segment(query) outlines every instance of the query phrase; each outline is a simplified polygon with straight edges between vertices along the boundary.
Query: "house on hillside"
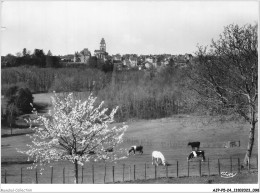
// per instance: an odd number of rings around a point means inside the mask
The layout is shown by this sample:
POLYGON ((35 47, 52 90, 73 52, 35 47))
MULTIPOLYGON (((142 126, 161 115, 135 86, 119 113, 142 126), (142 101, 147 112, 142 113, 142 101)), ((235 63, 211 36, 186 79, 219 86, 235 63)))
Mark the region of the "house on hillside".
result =
POLYGON ((145 64, 149 65, 152 64, 152 66, 156 68, 157 66, 157 59, 155 57, 151 56, 147 57, 145 59, 145 64))
POLYGON ((136 56, 130 56, 129 59, 131 69, 132 68, 137 67, 137 65, 138 61, 136 56))
POLYGON ((129 59, 130 58, 124 58, 123 61, 123 66, 129 69, 131 65, 131 63, 129 59))
POLYGON ((86 48, 84 48, 80 53, 76 52, 74 56, 74 62, 87 63, 88 63, 89 60, 91 56, 91 52, 86 48))
POLYGON ((137 67, 138 61, 138 60, 137 56, 133 55, 124 55, 123 61, 123 65, 127 67, 128 69, 137 67))
POLYGON ((146 61, 142 64, 145 68, 146 69, 150 69, 154 67, 154 64, 152 62, 146 61))
POLYGON ((113 61, 122 61, 122 56, 120 54, 117 54, 112 56, 113 57, 113 61))

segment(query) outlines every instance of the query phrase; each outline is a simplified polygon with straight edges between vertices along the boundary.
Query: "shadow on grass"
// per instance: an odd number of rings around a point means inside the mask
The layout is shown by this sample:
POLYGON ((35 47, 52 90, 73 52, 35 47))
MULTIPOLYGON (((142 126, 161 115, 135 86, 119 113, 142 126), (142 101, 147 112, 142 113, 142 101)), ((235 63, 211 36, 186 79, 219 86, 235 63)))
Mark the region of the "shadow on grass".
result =
POLYGON ((19 136, 23 135, 30 134, 34 133, 34 131, 30 131, 22 133, 11 134, 13 135, 9 134, 4 134, 0 136, 3 138, 10 137, 19 136))
POLYGON ((35 162, 33 161, 5 161, 1 162, 2 167, 3 166, 17 164, 31 164, 35 162))
POLYGON ((16 124, 12 126, 14 127, 12 128, 19 129, 26 129, 30 127, 27 125, 20 125, 16 124))

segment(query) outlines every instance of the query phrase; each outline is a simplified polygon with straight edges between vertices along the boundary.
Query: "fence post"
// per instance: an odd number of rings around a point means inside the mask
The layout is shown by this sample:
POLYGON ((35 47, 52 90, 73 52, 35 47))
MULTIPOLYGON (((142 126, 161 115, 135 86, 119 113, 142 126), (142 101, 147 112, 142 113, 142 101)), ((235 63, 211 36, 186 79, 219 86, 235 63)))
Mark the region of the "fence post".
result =
POLYGON ((23 182, 22 177, 23 179, 22 170, 22 166, 21 169, 21 185, 23 182))
POLYGON ((145 164, 145 181, 146 179, 146 162, 145 164))
POLYGON ((219 175, 221 175, 220 172, 220 160, 218 158, 218 169, 219 175))
POLYGON ((134 167, 134 181, 136 179, 135 174, 135 164, 134 167))
POLYGON ((38 178, 37 171, 37 167, 36 169, 36 184, 38 184, 38 178))
POLYGON ((250 172, 250 157, 248 157, 248 172, 250 172))
POLYGON ((210 161, 208 157, 208 176, 210 176, 210 161))
POLYGON ((113 178, 113 184, 114 182, 114 167, 116 166, 112 166, 112 170, 113 178))
POLYGON ((238 173, 240 173, 240 158, 238 158, 238 167, 237 170, 238 168, 238 173))
POLYGON ((84 176, 83 170, 84 172, 84 167, 82 167, 82 182, 80 183, 83 183, 83 177, 84 179, 83 175, 84 176))
POLYGON ((157 167, 155 163, 155 180, 157 177, 157 167))
POLYGON ((166 178, 168 178, 168 165, 166 163, 166 178))
POLYGON ((123 164, 123 183, 124 181, 124 176, 125 164, 123 164))
POLYGON ((199 172, 200 178, 202 174, 201 173, 201 160, 199 160, 199 172))
POLYGON ((232 157, 230 157, 230 171, 232 174, 232 157))
POLYGON ((256 167, 258 171, 258 156, 257 154, 256 161, 256 167))
POLYGON ((188 178, 189 176, 189 159, 188 161, 188 178))
POLYGON ((92 164, 92 179, 94 185, 94 164, 92 164))
POLYGON ((131 181, 131 166, 129 164, 129 181, 131 181))
POLYGON ((104 178, 104 183, 105 185, 106 173, 106 165, 105 163, 105 167, 104 178))
POLYGON ((51 185, 53 182, 53 166, 51 166, 51 185))
POLYGON ((178 177, 178 160, 177 162, 177 179, 178 177))
POLYGON ((65 184, 65 166, 63 169, 63 184, 65 184))
POLYGON ((7 182, 7 172, 5 168, 5 185, 7 182))

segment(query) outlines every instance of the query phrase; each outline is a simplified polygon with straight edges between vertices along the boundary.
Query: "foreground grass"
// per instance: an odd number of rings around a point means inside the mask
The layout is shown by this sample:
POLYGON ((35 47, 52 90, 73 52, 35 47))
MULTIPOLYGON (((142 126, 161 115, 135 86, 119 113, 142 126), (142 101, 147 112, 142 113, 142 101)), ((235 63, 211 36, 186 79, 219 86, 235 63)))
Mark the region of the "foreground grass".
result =
POLYGON ((118 182, 116 183, 133 184, 257 184, 258 182, 258 172, 253 172, 251 173, 245 172, 238 174, 232 178, 223 178, 217 175, 209 176, 205 176, 199 177, 197 176, 193 177, 167 178, 150 179, 146 180, 141 180, 122 182, 118 182))

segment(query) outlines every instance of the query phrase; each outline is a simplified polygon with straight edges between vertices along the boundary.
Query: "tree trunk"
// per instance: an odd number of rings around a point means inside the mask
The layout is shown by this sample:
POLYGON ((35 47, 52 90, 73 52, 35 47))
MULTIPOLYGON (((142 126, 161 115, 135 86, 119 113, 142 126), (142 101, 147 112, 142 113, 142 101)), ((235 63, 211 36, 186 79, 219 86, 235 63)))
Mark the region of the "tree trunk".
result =
POLYGON ((12 124, 10 123, 11 135, 13 134, 12 129, 12 124))
POLYGON ((247 167, 249 160, 249 159, 251 156, 254 142, 255 128, 256 123, 254 119, 251 124, 251 126, 249 136, 249 140, 246 153, 244 160, 244 163, 247 167))
POLYGON ((75 160, 74 165, 74 176, 75 174, 74 179, 75 177, 74 182, 76 184, 78 184, 78 165, 77 160, 75 160))

